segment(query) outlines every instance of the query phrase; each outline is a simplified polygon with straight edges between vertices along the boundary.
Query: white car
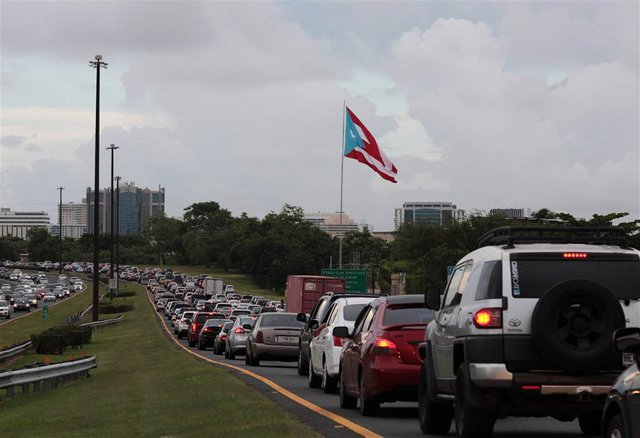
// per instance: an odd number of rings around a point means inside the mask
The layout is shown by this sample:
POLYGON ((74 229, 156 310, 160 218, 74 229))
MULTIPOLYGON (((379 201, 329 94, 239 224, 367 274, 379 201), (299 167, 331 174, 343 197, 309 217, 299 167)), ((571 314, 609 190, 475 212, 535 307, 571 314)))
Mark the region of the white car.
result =
POLYGON ((10 319, 10 308, 8 302, 5 300, 0 300, 0 317, 3 317, 7 319, 10 319))
POLYGON ((56 295, 51 292, 47 292, 43 297, 42 301, 45 302, 51 301, 54 302, 56 301, 56 295))
POLYGON ((178 339, 180 339, 188 334, 189 327, 189 323, 193 318, 195 311, 184 311, 181 316, 181 318, 176 320, 174 327, 174 333, 177 334, 178 339))
POLYGON ((344 326, 352 330, 356 319, 361 310, 369 303, 375 299, 374 297, 347 297, 336 299, 327 312, 327 316, 315 333, 310 342, 310 351, 309 372, 311 376, 322 376, 322 387, 325 393, 336 393, 339 373, 340 356, 342 352, 344 339, 332 335, 334 327, 344 326))

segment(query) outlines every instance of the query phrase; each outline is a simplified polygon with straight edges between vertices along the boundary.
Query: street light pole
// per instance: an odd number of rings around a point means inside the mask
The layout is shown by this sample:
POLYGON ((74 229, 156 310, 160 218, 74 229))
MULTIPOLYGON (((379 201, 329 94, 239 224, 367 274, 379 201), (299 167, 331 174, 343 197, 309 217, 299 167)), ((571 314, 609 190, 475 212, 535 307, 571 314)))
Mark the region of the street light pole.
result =
POLYGON ((101 68, 107 68, 108 64, 102 61, 102 55, 95 55, 95 60, 89 62, 89 66, 96 69, 96 111, 95 134, 95 166, 94 173, 95 177, 94 184, 94 206, 93 249, 93 273, 92 277, 93 283, 93 297, 92 320, 96 322, 99 318, 99 260, 98 262, 99 252, 98 242, 99 236, 99 153, 99 130, 100 126, 99 121, 100 97, 100 72, 101 68))
POLYGON ((59 274, 62 274, 62 245, 63 239, 62 208, 62 192, 64 189, 64 187, 58 187, 57 190, 59 190, 60 197, 59 200, 59 274))
POLYGON ((110 270, 109 274, 110 282, 109 289, 110 287, 110 297, 113 301, 113 289, 111 283, 114 278, 114 189, 113 185, 114 177, 114 151, 120 147, 111 144, 110 147, 105 148, 111 151, 111 174, 110 197, 110 266, 110 270))
POLYGON ((116 285, 119 285, 119 197, 120 193, 119 188, 119 183, 121 179, 120 175, 115 177, 116 183, 116 238, 115 242, 116 262, 116 268, 115 272, 116 276, 116 285))

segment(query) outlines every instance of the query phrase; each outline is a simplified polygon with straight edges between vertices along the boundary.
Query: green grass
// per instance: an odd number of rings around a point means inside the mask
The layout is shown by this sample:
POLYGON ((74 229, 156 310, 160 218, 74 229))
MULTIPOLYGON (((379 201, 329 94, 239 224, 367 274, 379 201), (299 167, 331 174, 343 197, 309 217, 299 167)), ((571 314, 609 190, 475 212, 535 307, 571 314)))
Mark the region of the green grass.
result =
MULTIPOLYGON (((97 355, 98 368, 91 371, 91 377, 70 383, 50 391, 20 395, 1 401, 2 423, 11 427, 2 429, 2 437, 139 437, 266 436, 319 436, 312 429, 285 412, 274 403, 227 371, 199 360, 179 349, 165 336, 144 293, 139 293, 132 297, 135 303, 134 311, 126 313, 122 323, 94 330, 92 342, 81 352, 68 351, 63 357, 50 356, 52 362, 65 359, 69 353, 97 355)), ((26 361, 43 361, 42 355, 29 355, 22 359, 26 361)), ((6 328, 0 326, 0 333, 6 328)))

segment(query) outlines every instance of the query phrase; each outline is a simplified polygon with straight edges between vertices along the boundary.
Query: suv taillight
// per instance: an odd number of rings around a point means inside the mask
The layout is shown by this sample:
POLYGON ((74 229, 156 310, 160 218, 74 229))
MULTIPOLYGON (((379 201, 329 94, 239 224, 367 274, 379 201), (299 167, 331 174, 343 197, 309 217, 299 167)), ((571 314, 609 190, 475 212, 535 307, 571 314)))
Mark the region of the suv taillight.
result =
POLYGON ((263 343, 264 341, 263 337, 263 333, 260 331, 259 330, 256 334, 255 341, 257 343, 263 343))
POLYGON ((333 343, 334 347, 342 347, 343 345, 343 343, 342 338, 339 337, 334 335, 333 338, 333 343))
POLYGON ((375 342, 373 350, 373 354, 388 355, 396 355, 399 353, 396 345, 393 341, 386 338, 378 337, 375 342))
POLYGON ((192 332, 196 332, 197 328, 197 324, 195 323, 193 323, 191 327, 192 331, 192 332))
POLYGON ((241 327, 237 327, 234 331, 235 333, 240 334, 244 334, 246 333, 245 329, 241 327))
POLYGON ((475 313, 473 318, 473 322, 476 328, 502 328, 502 308, 484 308, 479 310, 475 313))

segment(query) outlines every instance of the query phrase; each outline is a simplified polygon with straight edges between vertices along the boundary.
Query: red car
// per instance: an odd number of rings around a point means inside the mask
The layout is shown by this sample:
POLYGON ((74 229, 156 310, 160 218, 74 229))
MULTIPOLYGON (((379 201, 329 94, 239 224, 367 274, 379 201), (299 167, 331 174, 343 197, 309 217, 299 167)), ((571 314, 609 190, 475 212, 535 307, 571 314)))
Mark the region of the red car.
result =
POLYGON ((423 295, 401 295, 377 298, 365 307, 356 320, 353 332, 349 333, 347 327, 336 327, 333 332, 334 336, 348 339, 341 354, 339 379, 340 385, 340 407, 345 408, 355 408, 359 400, 361 414, 366 415, 375 415, 382 402, 405 401, 418 401, 418 386, 422 361, 418 353, 418 344, 424 341, 426 325, 434 319, 434 312, 426 308, 423 295))
POLYGON ((195 312, 188 329, 187 338, 189 347, 194 347, 198 341, 198 335, 203 326, 207 319, 211 319, 215 318, 220 319, 227 319, 224 315, 220 313, 208 312, 195 312))

